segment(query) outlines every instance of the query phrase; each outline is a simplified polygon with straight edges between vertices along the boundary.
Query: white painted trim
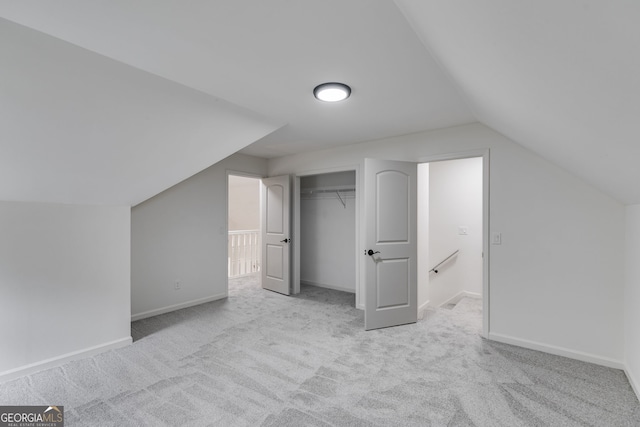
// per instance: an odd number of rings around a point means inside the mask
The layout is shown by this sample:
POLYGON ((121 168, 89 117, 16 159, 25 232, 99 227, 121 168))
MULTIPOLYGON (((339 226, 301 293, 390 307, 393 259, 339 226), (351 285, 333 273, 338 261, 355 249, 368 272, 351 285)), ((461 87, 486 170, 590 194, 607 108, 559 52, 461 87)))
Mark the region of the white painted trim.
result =
POLYGON ((428 308, 430 301, 431 300, 428 300, 426 301, 418 307, 418 311, 417 318, 419 319, 423 319, 425 310, 428 308))
POLYGON ((556 355, 599 365, 612 368, 624 370, 625 368, 623 361, 595 355, 562 347, 532 341, 495 333, 489 333, 489 339, 495 341, 556 355))
POLYGON ((300 202, 301 180, 299 176, 292 176, 292 189, 293 193, 291 199, 293 202, 290 207, 292 210, 292 217, 293 221, 291 225, 293 226, 292 234, 293 258, 291 267, 293 284, 292 289, 292 294, 299 294, 301 282, 300 275, 301 264, 300 261, 300 243, 301 239, 300 220, 300 202))
POLYGON ((346 288, 339 286, 320 283, 304 280, 300 280, 300 283, 304 285, 314 286, 324 288, 340 291, 355 294, 355 290, 346 288))
POLYGON ((0 383, 8 381, 37 372, 62 365, 71 361, 90 357, 109 350, 125 347, 132 344, 132 338, 130 336, 124 338, 65 354, 23 366, 0 373, 0 383))
POLYGON ((131 316, 131 322, 135 321, 178 310, 226 298, 228 297, 228 292, 218 294, 207 297, 189 301, 160 308, 136 314, 131 316))
POLYGON ((319 175, 331 173, 342 172, 348 172, 357 170, 360 166, 357 164, 349 164, 347 165, 316 169, 314 169, 298 172, 295 175, 299 177, 314 175, 319 175))
POLYGON ((462 291, 457 294, 440 304, 439 307, 444 307, 449 304, 457 304, 464 296, 464 291, 462 291))
POLYGON ((472 158, 483 157, 489 152, 489 149, 476 149, 472 150, 468 150, 459 152, 440 154, 421 157, 418 159, 418 163, 427 163, 440 161, 453 160, 472 158))
POLYGON ((461 294, 464 294, 461 296, 475 299, 482 299, 482 294, 473 292, 466 291, 462 291, 461 294))
POLYGON ((625 366, 624 371, 627 378, 632 388, 636 395, 639 401, 640 399, 640 382, 636 379, 639 378, 635 376, 631 371, 628 366, 625 366))
POLYGON ((442 303, 439 307, 443 307, 449 304, 457 304, 462 298, 467 297, 475 299, 482 299, 482 295, 479 293, 470 292, 466 291, 460 291, 460 292, 449 299, 442 303))
POLYGON ((490 300, 491 296, 490 291, 490 246, 489 242, 490 238, 490 160, 490 150, 486 149, 482 157, 483 159, 483 287, 482 291, 483 297, 483 337, 488 338, 490 331, 490 300))
POLYGON ((356 306, 364 310, 364 304, 365 296, 363 291, 362 293, 361 282, 361 265, 362 261, 361 250, 361 231, 359 223, 359 219, 361 214, 361 211, 362 187, 360 187, 360 182, 361 170, 359 165, 356 165, 354 170, 355 172, 355 186, 356 190, 355 199, 355 258, 356 261, 355 266, 356 306))

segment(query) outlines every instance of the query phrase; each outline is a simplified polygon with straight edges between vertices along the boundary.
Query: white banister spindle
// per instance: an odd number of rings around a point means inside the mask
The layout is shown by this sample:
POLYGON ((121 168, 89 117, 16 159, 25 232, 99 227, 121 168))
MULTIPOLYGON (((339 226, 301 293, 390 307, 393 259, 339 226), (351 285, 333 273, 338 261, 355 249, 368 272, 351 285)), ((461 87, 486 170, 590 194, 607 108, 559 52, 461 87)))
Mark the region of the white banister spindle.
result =
POLYGON ((259 236, 259 230, 241 230, 237 231, 228 231, 228 277, 237 277, 254 273, 260 271, 260 259, 259 236))

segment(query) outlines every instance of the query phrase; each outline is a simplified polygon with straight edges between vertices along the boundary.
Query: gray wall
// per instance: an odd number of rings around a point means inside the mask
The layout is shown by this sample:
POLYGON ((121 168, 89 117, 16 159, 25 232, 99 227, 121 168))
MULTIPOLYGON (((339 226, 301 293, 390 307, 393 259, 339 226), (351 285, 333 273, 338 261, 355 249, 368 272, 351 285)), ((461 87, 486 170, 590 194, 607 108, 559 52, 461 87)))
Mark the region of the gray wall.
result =
MULTIPOLYGON (((616 200, 482 124, 477 123, 463 126, 367 142, 326 150, 271 159, 269 165, 269 174, 296 173, 357 165, 363 171, 365 157, 413 161, 427 161, 434 156, 490 148, 490 231, 502 233, 503 245, 490 247, 490 278, 489 293, 491 312, 489 335, 494 339, 612 366, 622 367, 623 351, 623 312, 624 206, 616 200)), ((360 245, 363 250, 365 234, 361 221, 360 245)), ((364 295, 363 280, 359 280, 360 294, 364 295)), ((364 277, 361 262, 360 279, 364 277)))
POLYGON ((0 331, 0 379, 9 379, 13 373, 25 375, 33 370, 46 368, 74 357, 129 344, 130 340, 130 208, 10 202, 0 202, 0 331))
POLYGON ((263 159, 239 154, 235 154, 152 198, 132 208, 131 244, 132 256, 131 312, 134 319, 142 318, 207 301, 222 298, 227 295, 227 171, 233 171, 266 176, 267 161, 263 159), (181 289, 175 290, 175 281, 180 281, 181 289))
POLYGON ((260 225, 261 211, 260 202, 261 184, 260 180, 244 176, 230 175, 229 177, 228 214, 229 218, 228 227, 229 231, 248 230, 260 230, 260 225))

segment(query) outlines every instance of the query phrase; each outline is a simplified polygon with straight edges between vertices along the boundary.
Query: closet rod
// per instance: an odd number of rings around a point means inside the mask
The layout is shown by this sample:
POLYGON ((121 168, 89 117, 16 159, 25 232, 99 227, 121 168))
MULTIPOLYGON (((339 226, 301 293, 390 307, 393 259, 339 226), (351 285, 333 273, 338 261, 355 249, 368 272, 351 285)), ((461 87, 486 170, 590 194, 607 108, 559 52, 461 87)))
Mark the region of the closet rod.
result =
POLYGON ((310 194, 323 193, 344 192, 356 192, 355 188, 347 188, 343 189, 327 189, 307 190, 301 190, 302 195, 303 194, 310 194))
POLYGON ((355 188, 351 189, 330 189, 308 190, 302 190, 300 195, 311 196, 315 194, 320 194, 335 193, 343 207, 346 209, 346 201, 339 192, 351 192, 349 193, 355 192, 355 188))

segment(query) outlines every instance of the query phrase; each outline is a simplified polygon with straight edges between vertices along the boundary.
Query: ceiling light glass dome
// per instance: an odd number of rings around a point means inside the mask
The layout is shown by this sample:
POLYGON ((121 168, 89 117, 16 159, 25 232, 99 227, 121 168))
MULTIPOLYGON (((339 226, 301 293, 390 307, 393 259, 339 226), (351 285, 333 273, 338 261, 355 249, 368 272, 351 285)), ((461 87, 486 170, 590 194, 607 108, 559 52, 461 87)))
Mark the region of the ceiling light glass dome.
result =
POLYGON ((315 97, 319 100, 326 102, 336 102, 344 100, 349 97, 351 92, 351 88, 345 84, 342 83, 332 82, 321 84, 315 87, 313 92, 315 97))

